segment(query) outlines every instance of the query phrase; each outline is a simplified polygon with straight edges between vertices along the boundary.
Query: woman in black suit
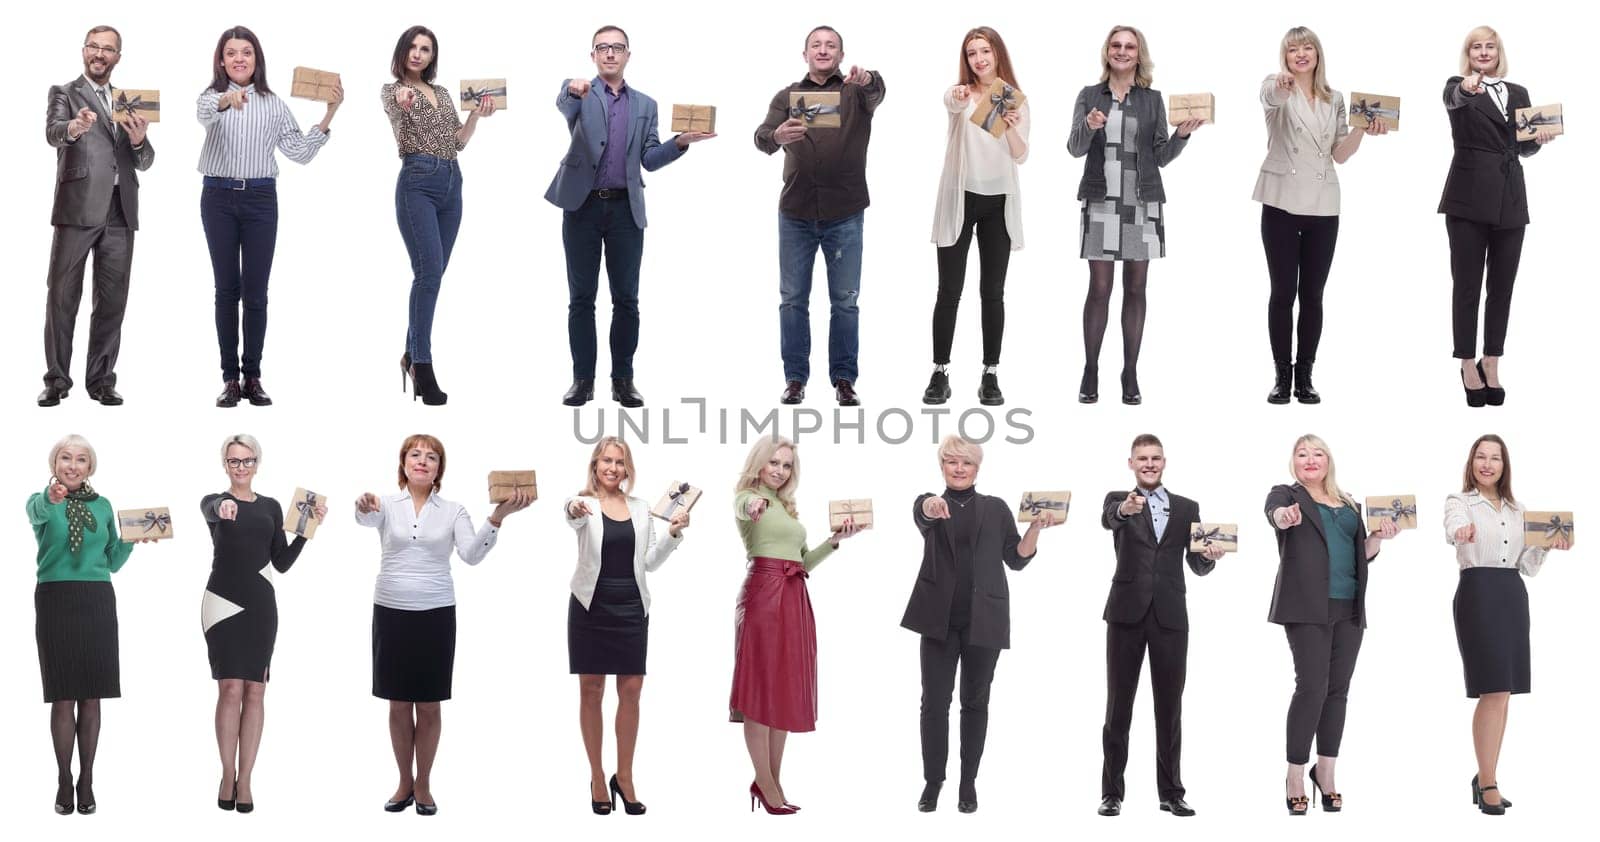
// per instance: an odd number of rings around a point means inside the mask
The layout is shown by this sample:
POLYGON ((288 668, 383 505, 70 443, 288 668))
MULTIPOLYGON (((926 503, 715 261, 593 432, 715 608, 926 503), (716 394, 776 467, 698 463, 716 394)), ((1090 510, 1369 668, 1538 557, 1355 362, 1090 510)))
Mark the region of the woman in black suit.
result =
POLYGON ((942 495, 928 493, 917 497, 912 516, 924 539, 923 562, 901 625, 921 635, 921 738, 925 784, 917 809, 933 812, 944 779, 948 752, 949 710, 959 663, 961 676, 961 777, 957 810, 969 814, 977 809, 975 782, 987 729, 989 691, 1000 651, 1009 647, 1009 595, 1004 565, 1019 571, 1035 557, 1039 531, 1056 523, 1054 512, 1044 511, 1020 537, 1010 507, 1000 498, 979 494, 973 485, 982 460, 982 447, 967 439, 950 435, 940 444, 939 459, 947 488, 942 495))
POLYGON ((1311 770, 1311 783, 1320 789, 1323 810, 1334 813, 1343 807, 1335 784, 1334 769, 1343 729, 1348 689, 1366 625, 1365 602, 1368 562, 1378 554, 1382 541, 1399 533, 1395 522, 1386 520, 1378 532, 1367 534, 1358 503, 1336 485, 1333 455, 1321 439, 1309 433, 1296 440, 1290 465, 1296 484, 1275 486, 1266 498, 1265 513, 1276 531, 1280 559, 1268 621, 1284 625, 1295 667, 1296 687, 1287 716, 1287 761, 1286 804, 1290 815, 1305 815, 1309 808, 1303 776, 1314 734, 1317 745, 1317 766, 1311 770))
POLYGON ((1452 310, 1454 357, 1460 360, 1462 382, 1468 406, 1501 405, 1505 397, 1497 368, 1504 344, 1513 289, 1529 214, 1521 158, 1533 154, 1556 136, 1550 127, 1534 125, 1532 140, 1518 140, 1517 109, 1531 107, 1527 88, 1502 80, 1508 66, 1503 44, 1495 30, 1482 25, 1469 33, 1462 49, 1461 74, 1448 79, 1443 95, 1451 125, 1454 153, 1438 212, 1446 215, 1453 283, 1452 310), (1487 300, 1485 309, 1483 357, 1475 362, 1479 298, 1487 274, 1487 300))

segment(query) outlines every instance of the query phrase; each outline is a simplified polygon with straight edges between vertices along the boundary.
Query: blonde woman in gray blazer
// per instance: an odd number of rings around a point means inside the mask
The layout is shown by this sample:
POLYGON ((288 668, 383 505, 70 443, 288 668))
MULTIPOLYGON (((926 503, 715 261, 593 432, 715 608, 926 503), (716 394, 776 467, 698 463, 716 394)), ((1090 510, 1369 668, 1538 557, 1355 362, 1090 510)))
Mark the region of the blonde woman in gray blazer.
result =
POLYGON ((597 444, 590 459, 585 488, 562 506, 568 523, 577 535, 578 561, 571 585, 568 622, 569 666, 580 682, 580 727, 591 770, 590 788, 592 812, 603 815, 612 812, 619 795, 628 814, 644 814, 646 805, 637 801, 632 776, 632 762, 638 733, 640 697, 645 670, 650 600, 645 574, 661 566, 677 546, 689 521, 688 510, 678 509, 667 524, 667 534, 661 537, 646 502, 630 495, 635 474, 630 448, 617 437, 605 437, 597 444), (602 705, 607 675, 617 676, 617 772, 607 779, 602 767, 603 723, 602 705))
POLYGON ((1268 151, 1252 197, 1263 204, 1261 230, 1271 286, 1268 325, 1277 378, 1267 402, 1286 405, 1292 396, 1301 403, 1319 404, 1321 398, 1312 386, 1311 373, 1322 329, 1322 294, 1330 269, 1337 238, 1340 191, 1334 164, 1345 162, 1358 151, 1365 134, 1385 134, 1389 128, 1382 118, 1375 119, 1364 132, 1350 132, 1343 95, 1327 85, 1322 44, 1313 31, 1299 26, 1286 32, 1280 46, 1280 71, 1264 80, 1259 93, 1268 132, 1268 151), (1298 357, 1294 356, 1293 333, 1298 334, 1298 357), (1297 298, 1300 307, 1297 325, 1293 314, 1297 298))

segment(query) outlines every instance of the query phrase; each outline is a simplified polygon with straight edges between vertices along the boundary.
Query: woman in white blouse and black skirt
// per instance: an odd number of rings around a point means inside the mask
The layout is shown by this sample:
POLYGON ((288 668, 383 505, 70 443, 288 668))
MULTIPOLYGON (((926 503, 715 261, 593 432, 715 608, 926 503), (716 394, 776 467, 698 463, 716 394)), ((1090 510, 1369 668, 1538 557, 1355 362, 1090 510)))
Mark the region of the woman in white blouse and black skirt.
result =
POLYGON ((520 491, 497 506, 481 529, 475 530, 465 507, 437 496, 446 467, 444 445, 434 436, 419 434, 408 437, 400 449, 398 475, 400 493, 381 497, 367 492, 356 503, 356 522, 379 529, 383 555, 375 590, 372 635, 373 696, 389 700, 390 738, 399 768, 399 786, 383 809, 399 813, 414 802, 418 815, 434 815, 438 809, 431 792, 430 772, 440 739, 441 720, 440 702, 451 697, 456 628, 453 584, 450 569, 452 551, 469 564, 479 564, 493 547, 505 516, 527 507, 533 500, 520 491))
POLYGON ((212 63, 213 80, 197 99, 197 118, 207 131, 198 168, 203 174, 201 215, 214 273, 216 325, 224 387, 215 404, 220 407, 235 407, 242 397, 258 407, 273 403, 261 384, 261 362, 267 318, 268 283, 275 250, 278 216, 275 150, 301 165, 311 161, 329 138, 329 125, 343 98, 342 88, 335 86, 322 121, 303 134, 287 104, 272 93, 267 83, 265 58, 256 35, 245 27, 233 27, 221 33, 212 63), (240 304, 243 300, 243 344, 241 356, 240 304))
MULTIPOLYGON (((1528 593, 1520 576, 1538 574, 1548 550, 1524 545, 1524 509, 1512 496, 1510 455, 1502 438, 1491 433, 1474 441, 1464 471, 1462 492, 1448 496, 1444 511, 1445 539, 1454 546, 1461 574, 1453 603, 1454 618, 1468 697, 1478 699, 1472 729, 1478 771, 1471 781, 1473 800, 1485 814, 1500 815, 1512 804, 1497 791, 1497 769, 1511 694, 1531 692, 1528 593)), ((1567 549, 1571 541, 1564 535, 1556 536, 1552 549, 1567 549)))

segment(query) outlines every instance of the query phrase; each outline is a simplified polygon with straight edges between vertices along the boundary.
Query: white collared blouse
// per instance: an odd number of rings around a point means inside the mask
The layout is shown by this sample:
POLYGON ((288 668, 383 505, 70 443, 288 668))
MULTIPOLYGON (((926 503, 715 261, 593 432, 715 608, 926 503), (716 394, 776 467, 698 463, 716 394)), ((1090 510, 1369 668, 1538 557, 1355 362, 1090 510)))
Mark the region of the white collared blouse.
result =
POLYGON ((1461 569, 1475 567, 1514 568, 1529 576, 1537 575, 1547 555, 1546 548, 1525 546, 1523 535, 1526 509, 1519 504, 1503 500, 1499 510, 1477 490, 1448 495, 1444 510, 1444 527, 1446 541, 1455 547, 1457 562, 1461 569), (1476 528, 1472 543, 1456 542, 1455 532, 1468 524, 1476 528))
POLYGON ((379 511, 369 513, 356 512, 357 523, 380 529, 382 557, 374 593, 374 603, 399 610, 421 611, 451 606, 455 603, 450 564, 452 550, 471 566, 480 563, 496 543, 499 530, 487 521, 475 532, 470 516, 462 505, 446 500, 435 493, 431 494, 418 513, 407 490, 381 497, 379 511))

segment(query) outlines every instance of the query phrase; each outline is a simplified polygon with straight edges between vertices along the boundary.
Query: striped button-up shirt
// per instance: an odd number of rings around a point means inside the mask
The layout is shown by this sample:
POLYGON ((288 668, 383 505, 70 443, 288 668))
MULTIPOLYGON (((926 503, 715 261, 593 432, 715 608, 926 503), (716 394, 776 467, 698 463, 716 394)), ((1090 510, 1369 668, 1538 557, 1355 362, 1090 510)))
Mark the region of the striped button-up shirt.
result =
MULTIPOLYGON (((288 105, 274 94, 257 93, 253 84, 242 88, 248 92, 245 107, 218 111, 217 106, 222 94, 208 87, 198 97, 196 108, 198 121, 207 129, 198 167, 202 175, 235 179, 277 178, 278 172, 274 150, 280 150, 292 161, 303 164, 312 160, 329 137, 314 125, 309 132, 302 133, 288 105)), ((228 92, 239 90, 241 86, 230 81, 228 92)))

